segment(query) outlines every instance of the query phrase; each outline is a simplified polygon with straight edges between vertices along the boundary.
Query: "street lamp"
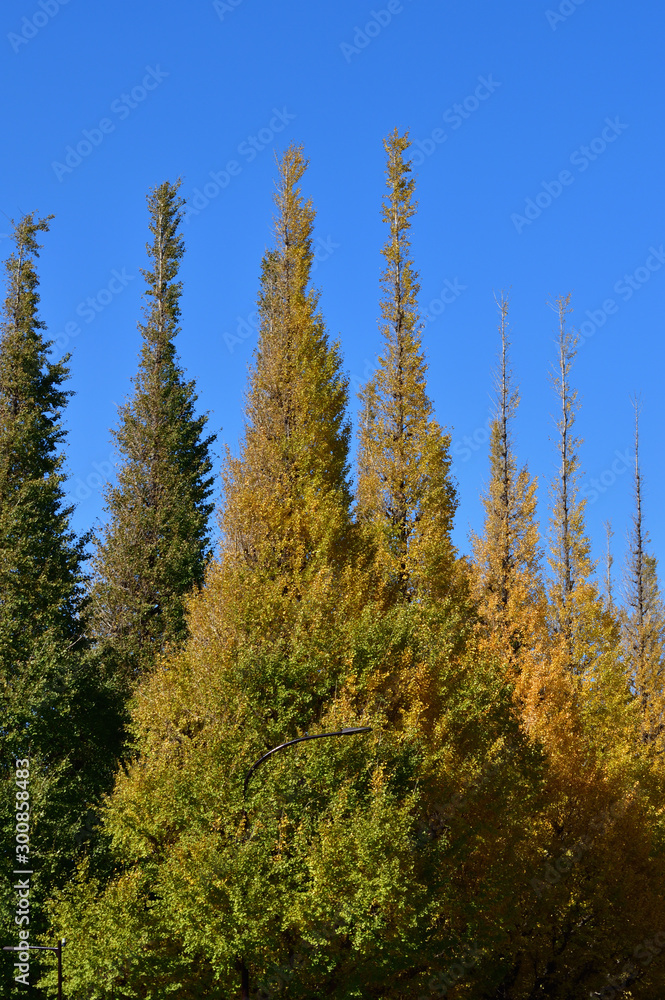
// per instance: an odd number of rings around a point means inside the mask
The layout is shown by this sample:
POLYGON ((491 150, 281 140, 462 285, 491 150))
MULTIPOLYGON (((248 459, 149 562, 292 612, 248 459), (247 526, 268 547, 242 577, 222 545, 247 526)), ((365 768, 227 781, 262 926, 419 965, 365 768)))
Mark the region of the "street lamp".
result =
POLYGON ((17 951, 22 952, 28 950, 48 950, 57 953, 58 963, 58 1000, 62 1000, 62 948, 66 943, 66 939, 62 938, 56 947, 31 945, 21 946, 3 946, 2 951, 17 951))
MULTIPOLYGON (((273 748, 262 756, 250 767, 245 776, 243 788, 243 813, 247 821, 245 804, 247 789, 250 778, 261 763, 279 751, 304 741, 330 737, 355 735, 372 731, 372 727, 354 727, 352 728, 345 728, 339 731, 316 734, 307 734, 303 736, 286 742, 273 748)), ((249 1000, 249 971, 243 959, 241 959, 241 1000, 249 1000)))

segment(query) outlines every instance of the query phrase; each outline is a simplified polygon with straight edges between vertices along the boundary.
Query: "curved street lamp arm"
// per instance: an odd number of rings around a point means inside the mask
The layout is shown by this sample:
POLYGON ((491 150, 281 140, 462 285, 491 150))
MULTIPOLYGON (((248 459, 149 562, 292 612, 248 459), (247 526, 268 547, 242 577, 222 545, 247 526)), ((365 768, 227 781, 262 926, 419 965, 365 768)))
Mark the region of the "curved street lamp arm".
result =
POLYGON ((60 946, 53 947, 47 946, 28 945, 24 947, 20 946, 3 946, 2 951, 14 951, 37 950, 48 950, 58 953, 60 950, 60 946))
POLYGON ((316 739, 337 736, 353 735, 372 731, 372 727, 357 727, 353 728, 346 728, 340 731, 323 733, 303 736, 284 743, 270 750, 256 761, 247 772, 244 780, 243 793, 243 803, 245 800, 249 780, 251 776, 261 763, 277 752, 300 742, 316 739))

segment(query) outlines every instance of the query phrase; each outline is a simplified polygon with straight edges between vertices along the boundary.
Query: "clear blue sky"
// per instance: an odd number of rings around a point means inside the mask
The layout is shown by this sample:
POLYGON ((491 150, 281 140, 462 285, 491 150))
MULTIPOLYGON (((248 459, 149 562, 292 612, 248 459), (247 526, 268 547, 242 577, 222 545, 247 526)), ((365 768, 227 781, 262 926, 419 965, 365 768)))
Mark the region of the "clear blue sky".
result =
POLYGON ((135 369, 147 229, 146 192, 164 179, 183 178, 183 193, 197 209, 185 227, 183 321, 177 349, 220 438, 234 449, 242 429, 242 400, 256 336, 251 327, 261 257, 270 240, 274 157, 291 140, 302 141, 311 163, 304 186, 318 210, 319 263, 315 275, 329 332, 340 338, 354 389, 370 372, 380 346, 376 320, 382 242, 383 138, 395 125, 419 143, 417 177, 420 208, 412 232, 424 308, 437 314, 425 331, 432 395, 440 421, 451 429, 461 500, 456 532, 458 546, 468 551, 468 530, 482 526, 479 494, 487 473, 486 422, 497 346, 495 292, 511 287, 514 368, 523 394, 515 435, 518 454, 539 477, 542 515, 546 516, 548 484, 556 468, 548 369, 554 357, 555 318, 546 302, 571 291, 574 321, 585 335, 573 376, 583 404, 578 425, 595 555, 603 551, 603 520, 612 519, 617 569, 631 512, 632 392, 643 393, 642 446, 647 522, 657 556, 665 555, 665 529, 658 499, 665 491, 662 461, 665 258, 663 159, 663 9, 654 2, 638 8, 620 0, 467 2, 338 0, 334 3, 252 0, 94 4, 76 0, 4 0, 0 38, 4 109, 0 231, 23 212, 56 213, 41 256, 42 314, 51 336, 73 353, 68 458, 78 531, 104 519, 99 474, 109 471, 110 431, 135 369))

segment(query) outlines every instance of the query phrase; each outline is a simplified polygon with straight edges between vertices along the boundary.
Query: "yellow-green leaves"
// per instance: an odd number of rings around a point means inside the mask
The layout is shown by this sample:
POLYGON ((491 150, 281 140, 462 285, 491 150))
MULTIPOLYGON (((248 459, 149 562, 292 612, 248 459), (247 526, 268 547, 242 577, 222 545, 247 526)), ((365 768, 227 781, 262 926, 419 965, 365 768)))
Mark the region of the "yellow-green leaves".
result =
POLYGON ((394 600, 408 601, 426 596, 440 601, 459 591, 459 571, 450 535, 457 499, 450 477, 449 435, 445 435, 434 416, 426 385, 427 366, 421 343, 421 325, 417 305, 418 277, 411 260, 409 232, 416 206, 413 200, 414 181, 406 154, 409 144, 408 134, 400 136, 396 129, 384 143, 387 155, 386 181, 383 214, 390 235, 382 251, 385 263, 381 279, 380 327, 384 341, 378 369, 361 394, 357 504, 358 517, 375 552, 375 575, 394 600))

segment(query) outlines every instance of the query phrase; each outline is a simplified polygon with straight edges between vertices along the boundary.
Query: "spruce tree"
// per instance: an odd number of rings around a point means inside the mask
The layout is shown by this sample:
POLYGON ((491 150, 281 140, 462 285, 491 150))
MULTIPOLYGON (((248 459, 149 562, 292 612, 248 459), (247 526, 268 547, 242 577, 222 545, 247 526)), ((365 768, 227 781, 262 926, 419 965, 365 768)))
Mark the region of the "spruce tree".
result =
POLYGON ((214 505, 208 502, 212 489, 210 447, 216 436, 202 437, 208 417, 195 415, 196 395, 194 381, 186 381, 173 342, 179 332, 181 285, 177 278, 184 245, 180 230, 184 200, 178 196, 179 182, 157 185, 147 197, 152 239, 146 246, 151 267, 142 272, 146 282, 144 321, 139 327, 143 342, 132 398, 119 408, 119 427, 112 432, 121 461, 117 482, 105 493, 109 522, 97 543, 93 561, 95 576, 92 597, 94 635, 106 660, 111 662, 120 686, 132 685, 170 643, 180 644, 186 636, 185 603, 191 589, 202 585, 209 553, 208 521, 214 505))
POLYGON ((61 448, 65 435, 60 416, 71 393, 62 387, 68 375, 68 356, 55 363, 48 359, 49 342, 43 337, 44 324, 38 317, 39 294, 35 260, 39 255, 38 233, 48 231, 51 216, 38 220, 30 213, 14 227, 13 238, 16 248, 6 264, 8 293, 4 309, 0 355, 0 563, 2 594, 0 646, 4 663, 13 656, 19 661, 29 660, 35 643, 41 644, 47 636, 72 643, 80 637, 77 613, 81 595, 81 550, 68 526, 73 507, 64 507, 64 457, 61 448))
POLYGON ((643 742, 648 745, 659 746, 663 743, 662 735, 665 730, 665 607, 658 583, 656 558, 648 552, 650 540, 644 525, 643 504, 643 480, 639 460, 639 402, 634 399, 635 425, 634 441, 635 453, 633 490, 635 507, 633 512, 626 572, 626 604, 622 618, 625 651, 630 670, 631 688, 639 705, 643 742))
POLYGON ((377 371, 361 393, 357 502, 358 517, 369 533, 376 551, 377 572, 397 602, 406 602, 426 594, 441 600, 456 591, 458 571, 451 531, 458 498, 450 477, 450 436, 443 432, 434 416, 426 385, 427 366, 422 347, 422 328, 417 301, 419 289, 418 276, 411 258, 410 234, 411 220, 417 209, 410 161, 404 157, 410 145, 408 134, 400 135, 397 129, 384 141, 387 163, 383 218, 390 230, 382 252, 386 264, 381 277, 380 327, 384 344, 377 371))
MULTIPOLYGON (((14 251, 6 262, 7 288, 0 343, 0 773, 2 780, 1 854, 6 872, 1 889, 3 943, 15 943, 16 927, 13 921, 16 899, 11 872, 16 865, 15 759, 29 760, 28 801, 30 805, 29 853, 32 940, 45 929, 44 900, 56 886, 66 881, 82 842, 80 834, 86 812, 109 783, 115 744, 112 706, 85 656, 83 539, 77 539, 69 527, 73 507, 66 506, 62 414, 71 392, 65 388, 68 356, 59 361, 50 360, 44 324, 39 317, 39 282, 35 263, 40 251, 39 235, 48 231, 50 218, 40 219, 28 213, 13 228, 14 251)), ((14 996, 16 987, 4 981, 11 964, 2 963, 2 996, 14 996)))

